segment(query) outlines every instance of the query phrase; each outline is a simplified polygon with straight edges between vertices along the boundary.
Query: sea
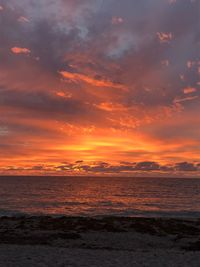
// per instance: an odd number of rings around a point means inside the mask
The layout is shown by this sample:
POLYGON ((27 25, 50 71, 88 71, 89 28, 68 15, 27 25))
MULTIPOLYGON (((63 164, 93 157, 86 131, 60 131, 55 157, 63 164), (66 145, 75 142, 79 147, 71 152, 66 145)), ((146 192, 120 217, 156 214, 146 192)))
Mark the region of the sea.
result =
POLYGON ((174 217, 195 218, 200 217, 200 179, 188 178, 144 178, 122 177, 46 177, 9 177, 0 177, 0 216, 44 215, 59 216, 116 216, 139 217, 174 217))

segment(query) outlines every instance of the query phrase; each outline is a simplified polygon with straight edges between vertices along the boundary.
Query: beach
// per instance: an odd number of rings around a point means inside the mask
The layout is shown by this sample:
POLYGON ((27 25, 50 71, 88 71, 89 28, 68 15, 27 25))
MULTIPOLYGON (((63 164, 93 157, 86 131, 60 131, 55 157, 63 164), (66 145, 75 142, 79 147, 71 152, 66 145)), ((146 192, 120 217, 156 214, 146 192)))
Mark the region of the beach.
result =
POLYGON ((200 266, 200 219, 151 218, 105 217, 77 217, 27 216, 17 216, 7 217, 5 216, 0 218, 0 266, 6 267, 23 266, 90 266, 183 266, 197 267, 200 266))

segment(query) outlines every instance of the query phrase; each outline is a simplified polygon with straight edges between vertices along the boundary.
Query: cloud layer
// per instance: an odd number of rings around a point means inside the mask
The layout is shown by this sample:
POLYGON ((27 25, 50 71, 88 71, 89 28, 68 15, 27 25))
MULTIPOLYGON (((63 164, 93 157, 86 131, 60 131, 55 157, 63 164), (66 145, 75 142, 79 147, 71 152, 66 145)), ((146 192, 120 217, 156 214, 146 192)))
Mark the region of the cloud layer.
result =
MULTIPOLYGON (((56 1, 42 0, 35 1, 31 0, 0 0, 0 39, 0 152, 2 156, 0 167, 3 172, 19 169, 25 170, 32 169, 36 166, 44 166, 44 170, 39 168, 38 171, 44 171, 52 164, 54 169, 65 159, 68 163, 82 160, 88 164, 81 168, 85 172, 119 173, 123 167, 120 162, 140 162, 125 166, 125 171, 137 172, 150 171, 174 173, 191 171, 199 175, 200 135, 200 112, 199 108, 200 84, 199 76, 200 72, 198 12, 198 0, 144 0, 140 1, 132 0, 117 1, 113 0, 104 1, 90 0, 60 0, 56 1), (93 166, 91 162, 106 162, 107 165, 93 166)), ((64 167, 56 169, 63 172, 64 167)))

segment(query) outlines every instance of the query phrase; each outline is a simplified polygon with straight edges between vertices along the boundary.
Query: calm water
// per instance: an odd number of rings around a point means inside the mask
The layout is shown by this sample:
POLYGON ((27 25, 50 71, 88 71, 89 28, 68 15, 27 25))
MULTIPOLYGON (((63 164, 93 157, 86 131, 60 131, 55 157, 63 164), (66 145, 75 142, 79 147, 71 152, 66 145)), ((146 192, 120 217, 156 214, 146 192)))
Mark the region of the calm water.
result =
POLYGON ((176 216, 193 217, 200 216, 200 179, 177 179, 155 178, 105 178, 63 177, 0 177, 0 215, 9 215, 25 213, 32 214, 72 215, 111 215, 134 216, 176 216))

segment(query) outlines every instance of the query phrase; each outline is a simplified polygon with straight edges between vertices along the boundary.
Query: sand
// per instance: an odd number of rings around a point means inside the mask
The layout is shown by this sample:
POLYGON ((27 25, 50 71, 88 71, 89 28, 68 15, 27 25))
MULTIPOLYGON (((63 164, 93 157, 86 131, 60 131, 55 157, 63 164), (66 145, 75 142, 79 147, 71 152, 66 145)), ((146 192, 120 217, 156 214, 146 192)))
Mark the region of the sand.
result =
POLYGON ((129 266, 164 266, 175 267, 177 266, 200 267, 200 220, 173 219, 117 218, 112 217, 100 218, 82 218, 64 217, 60 218, 44 217, 4 217, 0 219, 0 266, 6 267, 35 266, 95 266, 120 266, 124 267, 129 266))

